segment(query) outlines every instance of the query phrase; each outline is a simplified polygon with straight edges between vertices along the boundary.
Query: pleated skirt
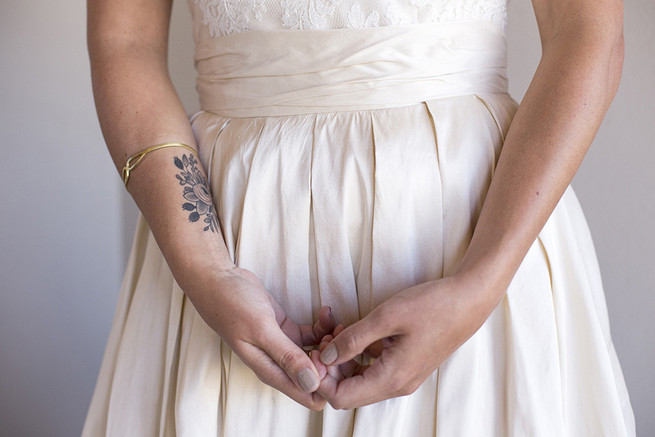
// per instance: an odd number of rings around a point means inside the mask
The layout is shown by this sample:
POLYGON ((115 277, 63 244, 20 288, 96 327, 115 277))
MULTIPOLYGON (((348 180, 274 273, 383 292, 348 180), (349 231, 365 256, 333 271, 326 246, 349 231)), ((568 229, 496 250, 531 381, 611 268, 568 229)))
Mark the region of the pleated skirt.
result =
MULTIPOLYGON (((589 232, 574 193, 568 189, 526 256, 503 299, 484 325, 412 394, 353 410, 312 412, 261 382, 204 322, 174 280, 143 218, 139 220, 110 337, 83 436, 329 436, 437 436, 441 437, 520 436, 634 436, 634 416, 612 342, 599 270, 589 232)), ((283 116, 230 118, 202 111, 193 119, 202 161, 206 167, 228 250, 237 264, 254 272, 296 323, 312 323, 321 305, 329 305, 340 323, 352 324, 399 290, 452 273, 468 245, 516 105, 506 93, 448 97, 402 107, 283 116)))

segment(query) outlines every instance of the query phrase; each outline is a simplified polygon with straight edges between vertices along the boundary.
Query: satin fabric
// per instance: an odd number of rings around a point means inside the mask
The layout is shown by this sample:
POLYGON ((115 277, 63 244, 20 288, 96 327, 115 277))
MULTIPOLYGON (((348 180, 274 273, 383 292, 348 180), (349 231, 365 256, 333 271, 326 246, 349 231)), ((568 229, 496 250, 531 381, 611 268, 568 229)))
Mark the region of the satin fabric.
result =
MULTIPOLYGON (((394 293, 418 283, 447 275, 455 269, 469 242, 517 103, 506 94, 503 30, 486 22, 462 26, 436 24, 350 31, 248 32, 218 39, 198 47, 199 89, 204 110, 192 120, 209 178, 228 250, 237 264, 255 272, 295 322, 311 323, 322 305, 330 305, 341 323, 352 324, 394 293), (314 43, 321 44, 318 53, 311 52, 314 43)), ((594 247, 575 196, 569 188, 529 251, 502 301, 482 327, 412 394, 353 410, 312 412, 261 382, 199 317, 175 282, 144 220, 140 220, 107 350, 83 435, 140 436, 463 436, 634 436, 634 419, 611 337, 594 247)))
POLYGON ((506 46, 503 28, 491 22, 471 22, 467 23, 434 23, 374 28, 303 31, 255 31, 221 37, 218 44, 214 39, 198 43, 195 57, 198 74, 197 84, 202 108, 215 114, 239 117, 304 114, 322 112, 396 107, 444 97, 476 93, 506 93, 507 81, 505 76, 506 46))

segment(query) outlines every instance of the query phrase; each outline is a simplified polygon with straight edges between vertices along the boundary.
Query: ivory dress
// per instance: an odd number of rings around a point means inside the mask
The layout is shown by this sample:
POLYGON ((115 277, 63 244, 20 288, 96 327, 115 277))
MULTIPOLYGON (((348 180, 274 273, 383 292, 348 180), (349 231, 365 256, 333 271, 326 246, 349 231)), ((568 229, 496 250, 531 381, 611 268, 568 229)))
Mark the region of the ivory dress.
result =
MULTIPOLYGON (((516 105, 506 92, 505 0, 189 0, 194 26, 201 112, 192 119, 202 160, 208 172, 227 246, 237 264, 255 272, 295 322, 311 323, 321 305, 330 305, 341 323, 351 324, 398 290, 451 273, 467 247, 516 105)), ((140 220, 100 375, 83 433, 87 436, 408 436, 470 437, 491 436, 634 436, 634 417, 611 339, 601 280, 590 235, 575 195, 569 188, 529 252, 499 306, 482 327, 412 394, 354 410, 313 412, 260 382, 199 316, 175 282, 144 220, 140 220)))

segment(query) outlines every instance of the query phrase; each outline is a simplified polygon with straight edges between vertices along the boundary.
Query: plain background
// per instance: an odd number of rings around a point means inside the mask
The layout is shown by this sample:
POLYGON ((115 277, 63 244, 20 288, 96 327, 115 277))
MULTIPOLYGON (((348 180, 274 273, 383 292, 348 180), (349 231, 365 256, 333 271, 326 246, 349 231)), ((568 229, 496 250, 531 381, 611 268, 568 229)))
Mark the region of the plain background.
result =
MULTIPOLYGON (((97 375, 114 310, 136 214, 130 198, 126 196, 106 151, 94 112, 85 39, 85 6, 80 0, 45 1, 3 0, 0 6, 0 215, 0 293, 0 436, 68 436, 79 435, 97 375)), ((621 89, 574 183, 594 236, 603 275, 615 343, 630 392, 640 436, 655 436, 655 316, 655 173, 654 169, 655 81, 655 1, 633 0, 625 3, 626 58, 621 89)), ((510 92, 520 101, 538 61, 541 50, 529 0, 512 0, 508 32, 510 55, 510 92)), ((196 110, 190 19, 183 1, 175 2, 170 60, 172 74, 189 112, 196 110)))

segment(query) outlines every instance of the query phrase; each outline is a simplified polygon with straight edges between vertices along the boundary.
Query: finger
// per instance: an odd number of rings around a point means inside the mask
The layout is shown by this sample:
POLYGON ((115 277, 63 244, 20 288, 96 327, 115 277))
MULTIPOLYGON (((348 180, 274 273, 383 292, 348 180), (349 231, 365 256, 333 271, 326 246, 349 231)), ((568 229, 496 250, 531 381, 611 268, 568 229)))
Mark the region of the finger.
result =
POLYGON ((321 361, 325 364, 337 365, 352 359, 363 352, 369 346, 379 340, 395 334, 393 325, 386 322, 385 318, 381 315, 381 311, 375 311, 370 314, 356 323, 344 329, 340 334, 336 335, 330 345, 321 352, 321 361))
MULTIPOLYGON (((325 336, 324 336, 319 345, 319 351, 323 351, 329 344, 333 339, 334 337, 331 335, 327 335, 325 336)), ((316 354, 316 355, 318 358, 320 354, 316 354)))
POLYGON ((338 367, 340 371, 343 376, 348 378, 353 376, 362 374, 368 366, 364 366, 355 361, 356 360, 351 360, 347 362, 339 365, 338 367))
POLYGON ((339 382, 343 380, 344 376, 341 370, 340 366, 326 366, 319 361, 318 354, 313 355, 312 360, 316 366, 322 366, 326 371, 325 375, 322 376, 321 382, 319 387, 316 393, 321 395, 321 392, 334 392, 339 382))
POLYGON ((262 382, 280 391, 292 399, 308 408, 319 412, 325 405, 326 401, 319 393, 307 393, 298 387, 270 356, 266 352, 251 344, 246 344, 241 350, 239 356, 243 359, 244 363, 249 366, 262 382))
POLYGON ((314 351, 309 351, 307 353, 318 373, 319 379, 319 381, 323 379, 326 375, 328 371, 327 366, 322 363, 319 358, 319 353, 314 351))
POLYGON ((413 386, 408 377, 397 364, 395 356, 388 354, 386 350, 381 357, 370 366, 355 369, 353 376, 344 379, 335 386, 327 384, 322 384, 319 389, 319 393, 336 409, 349 409, 371 404, 393 397, 405 395, 414 391, 419 385, 413 386))
POLYGON ((332 332, 334 329, 336 324, 336 320, 329 306, 323 306, 319 312, 317 321, 312 325, 299 325, 299 329, 301 336, 302 346, 310 346, 318 344, 325 335, 332 332))
POLYGON ((319 379, 322 380, 329 374, 330 370, 328 367, 321 362, 320 361, 318 352, 312 351, 308 354, 312 362, 317 370, 319 374, 319 379))
MULTIPOLYGON (((339 380, 345 377, 349 377, 355 374, 361 374, 367 366, 363 366, 354 360, 350 360, 345 363, 335 366, 331 365, 327 367, 330 369, 338 368, 339 371, 342 377, 339 380)), ((328 346, 330 341, 334 338, 330 335, 326 335, 321 342, 319 346, 319 351, 323 350, 328 346)), ((314 353, 311 357, 312 357, 312 361, 316 366, 316 360, 321 366, 325 367, 325 366, 320 360, 318 353, 314 353)), ((319 369, 318 365, 316 369, 319 369)), ((318 373, 321 373, 320 369, 318 373)))
POLYGON ((307 354, 290 339, 279 329, 266 331, 262 344, 258 346, 268 354, 286 374, 303 392, 308 393, 314 392, 318 388, 320 381, 318 372, 307 354))

